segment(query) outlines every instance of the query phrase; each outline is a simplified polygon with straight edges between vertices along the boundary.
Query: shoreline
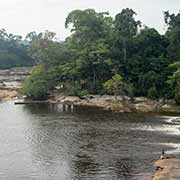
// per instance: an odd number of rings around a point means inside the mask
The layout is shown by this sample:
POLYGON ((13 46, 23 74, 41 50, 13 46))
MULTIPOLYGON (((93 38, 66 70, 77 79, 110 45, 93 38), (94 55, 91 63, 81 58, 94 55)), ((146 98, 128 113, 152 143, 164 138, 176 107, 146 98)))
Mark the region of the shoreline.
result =
POLYGON ((169 100, 163 104, 159 101, 150 99, 145 97, 134 97, 134 101, 132 102, 129 97, 125 97, 125 102, 120 95, 117 99, 116 101, 114 96, 104 95, 89 95, 82 98, 80 98, 76 96, 71 96, 55 95, 47 100, 51 104, 60 104, 71 105, 80 106, 95 107, 114 112, 120 112, 124 113, 128 112, 129 113, 133 112, 154 113, 180 113, 180 107, 178 106, 173 105, 169 100))
POLYGON ((106 95, 88 95, 81 98, 77 96, 69 96, 58 94, 52 94, 47 100, 41 101, 36 101, 31 99, 27 99, 22 95, 19 93, 21 88, 21 86, 19 86, 15 88, 5 88, 7 87, 0 88, 0 101, 12 100, 16 100, 16 104, 41 104, 44 102, 47 104, 59 104, 89 107, 95 107, 100 108, 104 110, 115 112, 124 113, 138 112, 143 113, 175 113, 180 114, 180 106, 173 105, 172 101, 170 100, 165 100, 165 103, 163 104, 159 101, 150 99, 145 97, 134 97, 134 101, 132 102, 129 97, 125 97, 125 101, 124 99, 123 101, 121 96, 118 96, 116 101, 114 96, 106 95))

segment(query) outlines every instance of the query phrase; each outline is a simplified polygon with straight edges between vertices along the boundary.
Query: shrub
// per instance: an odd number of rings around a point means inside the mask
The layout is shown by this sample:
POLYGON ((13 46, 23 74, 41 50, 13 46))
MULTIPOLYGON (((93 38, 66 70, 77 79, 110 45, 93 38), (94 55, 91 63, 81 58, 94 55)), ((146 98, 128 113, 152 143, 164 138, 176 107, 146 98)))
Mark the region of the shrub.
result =
POLYGON ((176 87, 175 90, 175 100, 177 105, 180 105, 180 82, 178 82, 176 87))
POLYGON ((124 92, 125 84, 123 81, 123 79, 121 75, 117 74, 116 73, 113 77, 112 75, 112 78, 105 82, 103 85, 105 89, 106 90, 111 94, 113 94, 114 95, 116 100, 117 100, 117 96, 120 95, 124 96, 124 92))
POLYGON ((81 85, 77 82, 72 82, 74 83, 70 82, 68 83, 66 83, 66 91, 67 95, 73 96, 77 96, 80 97, 84 96, 88 94, 88 91, 87 90, 83 90, 81 87, 81 85))
POLYGON ((48 75, 45 70, 43 66, 41 65, 37 66, 36 66, 32 72, 31 76, 27 77, 24 82, 22 92, 29 97, 36 100, 42 100, 47 98, 47 93, 50 87, 49 86, 48 75))
POLYGON ((157 99, 158 98, 158 94, 157 90, 155 86, 151 87, 148 91, 148 97, 151 99, 157 99))

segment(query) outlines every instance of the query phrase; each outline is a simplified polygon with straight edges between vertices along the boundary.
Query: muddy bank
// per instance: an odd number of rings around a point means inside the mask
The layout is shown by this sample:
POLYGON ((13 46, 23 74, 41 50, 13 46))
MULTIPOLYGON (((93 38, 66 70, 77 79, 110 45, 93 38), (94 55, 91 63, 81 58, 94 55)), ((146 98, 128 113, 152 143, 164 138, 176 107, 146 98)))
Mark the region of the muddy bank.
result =
POLYGON ((166 159, 157 161, 155 164, 157 171, 154 176, 153 179, 154 180, 180 180, 180 159, 174 159, 176 158, 172 159, 174 158, 170 159, 166 159))

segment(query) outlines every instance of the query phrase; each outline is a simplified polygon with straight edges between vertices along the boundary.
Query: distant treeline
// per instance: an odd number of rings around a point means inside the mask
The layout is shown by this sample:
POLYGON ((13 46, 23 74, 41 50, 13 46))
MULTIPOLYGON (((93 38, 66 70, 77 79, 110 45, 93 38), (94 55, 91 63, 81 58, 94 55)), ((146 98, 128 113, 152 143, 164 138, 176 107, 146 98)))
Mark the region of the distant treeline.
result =
POLYGON ((19 66, 31 66, 33 65, 33 61, 31 57, 27 54, 28 42, 24 40, 23 40, 21 36, 10 34, 7 33, 5 29, 1 29, 0 32, 0 69, 6 69, 19 66))
MULTIPOLYGON (((58 86, 60 90, 72 95, 77 95, 81 96, 88 93, 99 94, 108 94, 135 96, 147 96, 154 99, 163 98, 174 98, 179 105, 180 101, 180 13, 171 15, 168 11, 164 13, 164 22, 167 28, 166 32, 162 36, 156 29, 141 25, 141 21, 135 19, 136 14, 131 8, 124 9, 113 18, 106 12, 97 12, 93 9, 79 10, 72 11, 66 18, 65 27, 71 29, 71 35, 63 42, 58 42, 55 37, 55 33, 47 31, 43 33, 38 34, 34 32, 28 34, 26 38, 29 44, 28 53, 36 65, 32 74, 24 83, 24 93, 34 98, 39 99, 46 98, 48 91, 58 86)), ((21 56, 24 51, 10 50, 21 56)), ((19 46, 25 46, 18 43, 19 46)))

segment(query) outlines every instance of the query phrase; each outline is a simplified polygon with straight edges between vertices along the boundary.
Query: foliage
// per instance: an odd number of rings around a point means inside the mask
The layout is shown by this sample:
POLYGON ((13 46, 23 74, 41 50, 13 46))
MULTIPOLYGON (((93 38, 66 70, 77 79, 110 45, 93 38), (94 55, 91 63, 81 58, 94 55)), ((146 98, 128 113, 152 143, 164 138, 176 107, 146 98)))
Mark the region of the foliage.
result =
POLYGON ((66 83, 66 94, 71 96, 75 96, 82 97, 88 94, 88 91, 87 90, 83 90, 81 87, 81 86, 78 82, 74 82, 72 85, 72 82, 68 82, 70 83, 66 83))
POLYGON ((108 40, 110 36, 112 25, 112 19, 107 12, 99 13, 92 9, 88 9, 86 10, 76 10, 71 12, 66 19, 66 28, 71 27, 72 34, 67 40, 68 46, 73 50, 74 54, 75 69, 77 69, 78 73, 78 77, 80 80, 85 82, 84 87, 88 89, 93 93, 97 93, 99 85, 100 87, 103 81, 104 82, 109 75, 110 71, 107 61, 110 59, 110 54, 108 40), (98 70, 101 69, 101 71, 98 70))
POLYGON ((104 83, 104 87, 107 91, 112 92, 115 96, 116 100, 117 99, 117 95, 124 95, 124 88, 125 84, 124 84, 122 76, 118 74, 114 74, 116 75, 112 76, 112 78, 104 83))
MULTIPOLYGON (((180 72, 179 68, 180 50, 180 13, 176 14, 164 13, 167 30, 165 34, 161 35, 156 29, 145 26, 141 28, 141 22, 135 18, 136 14, 131 8, 124 9, 113 18, 106 12, 97 12, 93 9, 77 10, 70 12, 65 21, 65 27, 70 29, 71 35, 63 42, 59 42, 56 38, 56 34, 52 32, 48 31, 41 33, 32 32, 27 35, 26 40, 28 43, 28 55, 31 57, 41 70, 39 73, 33 73, 27 81, 34 83, 25 82, 25 86, 34 86, 26 91, 34 88, 38 83, 44 98, 49 90, 59 84, 65 84, 65 90, 68 94, 81 96, 87 93, 101 94, 106 93, 117 95, 128 95, 132 100, 134 96, 146 96, 153 99, 164 98, 175 98, 176 102, 179 103, 180 91, 180 72)), ((2 60, 6 67, 6 62, 16 61, 19 57, 18 51, 14 51, 17 53, 9 53, 4 56, 4 52, 0 53, 0 65, 2 60)), ((17 42, 21 42, 21 38, 8 35, 8 38, 17 46, 17 42)), ((3 43, 6 38, 6 34, 3 30, 0 34, 3 43)), ((38 88, 37 92, 34 90, 31 96, 38 97, 40 91, 38 88)))
POLYGON ((131 51, 133 40, 137 34, 138 30, 138 29, 141 25, 141 23, 140 21, 136 21, 134 17, 136 14, 132 9, 126 8, 127 9, 123 9, 120 13, 115 16, 113 33, 114 31, 113 41, 112 52, 113 60, 118 71, 121 71, 126 80, 127 80, 129 75, 128 68, 129 61, 130 59, 131 51))
POLYGON ((173 14, 170 14, 168 11, 164 12, 164 16, 167 27, 166 37, 168 38, 169 42, 168 49, 167 47, 168 54, 168 58, 172 61, 174 61, 170 63, 172 63, 178 61, 179 61, 180 57, 180 26, 180 11, 177 15, 173 14))
POLYGON ((174 93, 174 97, 177 104, 180 105, 180 62, 177 62, 170 65, 171 68, 176 68, 176 70, 173 74, 173 75, 169 77, 168 83, 170 84, 172 88, 174 93))
POLYGON ((26 78, 23 85, 23 90, 22 88, 23 93, 29 97, 34 98, 32 99, 39 100, 46 99, 47 95, 48 95, 47 93, 50 88, 50 86, 49 82, 50 78, 48 77, 48 73, 46 72, 44 67, 41 65, 37 66, 33 69, 31 76, 26 78))
POLYGON ((31 66, 33 65, 33 61, 32 60, 28 55, 27 51, 26 42, 22 40, 22 37, 20 36, 15 35, 11 34, 8 34, 5 29, 1 29, 0 32, 0 69, 6 69, 14 67, 23 66, 31 66))
POLYGON ((48 31, 46 31, 43 33, 36 34, 32 33, 28 34, 26 38, 28 38, 29 36, 30 42, 30 46, 28 50, 29 54, 34 60, 36 64, 44 64, 44 66, 48 67, 55 66, 59 65, 61 63, 65 63, 65 60, 69 58, 70 58, 70 54, 68 51, 64 42, 61 42, 55 41, 55 33, 48 31))
POLYGON ((155 86, 151 87, 148 91, 148 97, 151 99, 157 99, 158 95, 158 94, 157 90, 155 86))

